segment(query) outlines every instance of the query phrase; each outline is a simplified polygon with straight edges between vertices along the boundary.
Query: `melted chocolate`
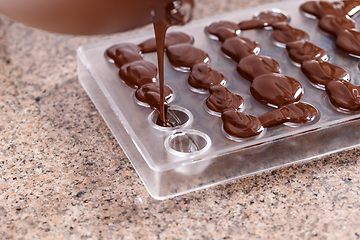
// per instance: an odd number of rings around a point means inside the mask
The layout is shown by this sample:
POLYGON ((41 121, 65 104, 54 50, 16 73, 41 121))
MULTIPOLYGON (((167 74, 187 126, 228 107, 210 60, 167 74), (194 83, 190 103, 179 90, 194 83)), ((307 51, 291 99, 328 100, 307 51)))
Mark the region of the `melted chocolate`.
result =
POLYGON ((238 62, 242 59, 246 57, 254 54, 258 54, 260 51, 260 46, 255 42, 247 38, 244 38, 236 37, 234 38, 230 38, 226 40, 225 41, 222 46, 221 49, 225 55, 229 57, 235 61, 238 62))
POLYGON ((208 64, 204 63, 198 63, 193 66, 190 74, 188 80, 189 85, 194 88, 196 89, 203 90, 208 90, 211 86, 218 85, 224 85, 226 84, 226 80, 224 76, 222 74, 215 70, 211 68, 208 64))
POLYGON ((343 31, 347 29, 355 29, 356 27, 356 22, 348 17, 344 16, 330 15, 326 15, 320 19, 319 24, 319 28, 323 31, 335 37, 343 31))
POLYGON ((337 48, 344 53, 353 56, 360 57, 360 32, 356 30, 344 30, 338 35, 337 36, 336 41, 335 43, 337 48))
POLYGON ((115 45, 114 45, 109 48, 106 50, 106 54, 109 59, 112 59, 116 66, 119 68, 123 65, 134 61, 142 60, 141 51, 140 47, 138 45, 130 43, 123 43, 115 45))
POLYGON ((277 109, 259 116, 258 118, 264 127, 266 128, 278 126, 284 123, 302 124, 310 122, 316 119, 318 112, 313 106, 305 103, 297 102, 299 103, 294 103, 283 106, 277 109))
POLYGON ((334 15, 345 16, 346 12, 343 10, 343 6, 344 6, 342 2, 337 2, 317 1, 309 1, 301 5, 300 9, 304 12, 308 14, 312 15, 319 19, 326 15, 334 15))
POLYGON ((206 26, 206 31, 211 35, 221 42, 224 42, 226 39, 238 36, 240 34, 240 30, 238 25, 235 23, 228 21, 218 21, 220 22, 215 22, 210 25, 207 28, 206 26))
POLYGON ((272 37, 274 41, 280 44, 285 45, 292 42, 296 41, 305 40, 308 38, 308 35, 303 31, 292 27, 286 23, 277 23, 273 25, 273 27, 274 31, 272 37))
MULTIPOLYGON (((161 102, 160 95, 160 90, 159 83, 155 82, 151 83, 148 83, 143 85, 139 88, 136 90, 135 95, 136 99, 141 102, 148 104, 151 108, 160 111, 160 100, 161 102)), ((164 91, 165 99, 166 103, 165 103, 167 106, 167 102, 173 95, 173 93, 171 89, 167 86, 165 86, 164 91)))
POLYGON ((349 74, 342 68, 327 62, 315 60, 310 60, 308 61, 304 61, 301 66, 301 70, 312 83, 317 86, 321 88, 325 88, 325 85, 331 81, 343 79, 348 81, 350 78, 349 74))
POLYGON ((251 85, 250 89, 251 93, 255 99, 264 104, 273 107, 280 107, 292 103, 299 101, 303 94, 303 89, 301 84, 295 79, 281 74, 272 73, 268 74, 262 75, 254 79, 251 85))
POLYGON ((209 89, 210 95, 206 100, 206 104, 207 108, 214 112, 221 113, 225 111, 230 109, 234 109, 238 110, 239 109, 243 106, 244 102, 243 98, 239 95, 235 94, 231 92, 225 87, 220 85, 215 85, 217 86, 214 86, 209 89))
POLYGON ((328 95, 331 103, 337 108, 344 111, 359 111, 360 109, 360 88, 346 81, 342 80, 336 80, 338 81, 333 81, 329 82, 326 86, 326 92, 328 95))
MULTIPOLYGON (((186 34, 187 33, 179 32, 169 32, 171 33, 167 33, 165 39, 165 48, 172 45, 184 43, 189 43, 190 45, 193 41, 193 38, 186 34)), ((156 42, 155 38, 151 38, 139 44, 139 46, 141 50, 142 53, 156 52, 156 42)))
POLYGON ((156 81, 157 71, 157 67, 153 64, 150 62, 143 60, 139 60, 137 61, 131 62, 124 65, 120 68, 119 75, 122 80, 129 86, 133 88, 136 88, 141 86, 147 83, 155 82, 156 81))
POLYGON ((314 59, 318 60, 327 61, 329 57, 325 50, 322 49, 311 43, 307 41, 295 41, 297 42, 292 42, 287 44, 286 47, 287 50, 290 58, 293 62, 300 64, 304 61, 314 59))
POLYGON ((204 51, 191 45, 192 44, 176 44, 178 45, 173 45, 168 47, 166 53, 168 57, 170 63, 176 68, 184 70, 188 70, 192 68, 195 64, 200 63, 208 63, 209 61, 209 55, 204 51))
POLYGON ((244 21, 243 21, 238 24, 240 29, 243 30, 247 30, 259 28, 263 28, 271 26, 276 23, 281 22, 288 22, 288 20, 287 16, 280 12, 270 11, 265 11, 267 12, 263 12, 259 13, 256 17, 255 15, 252 20, 244 21))
POLYGON ((223 122, 223 130, 229 135, 236 138, 246 138, 253 137, 258 135, 264 131, 264 129, 261 123, 257 117, 250 115, 245 114, 240 112, 233 109, 226 111, 222 113, 221 117, 223 122))
POLYGON ((256 78, 262 75, 272 73, 280 73, 280 65, 273 59, 271 57, 259 55, 251 55, 241 60, 237 66, 236 70, 240 75, 246 79, 251 82, 256 78))

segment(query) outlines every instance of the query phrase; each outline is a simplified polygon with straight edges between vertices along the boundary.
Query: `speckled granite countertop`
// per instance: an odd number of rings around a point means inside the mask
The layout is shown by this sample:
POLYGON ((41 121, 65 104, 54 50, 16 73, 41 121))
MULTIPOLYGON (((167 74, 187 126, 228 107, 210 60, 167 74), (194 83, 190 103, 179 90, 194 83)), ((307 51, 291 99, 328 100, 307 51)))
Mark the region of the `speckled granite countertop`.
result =
MULTIPOLYGON (((52 34, 26 27, 4 17, 0 17, 0 223, 0 239, 296 239, 358 239, 360 235, 360 173, 360 149, 348 150, 306 163, 294 165, 159 202, 151 198, 128 160, 78 81, 76 69, 76 50, 79 46, 118 36, 92 37, 71 37, 52 34)), ((224 1, 208 0, 197 0, 196 19, 260 4, 261 1, 229 0, 224 1)), ((135 31, 145 31, 148 27, 135 31)))

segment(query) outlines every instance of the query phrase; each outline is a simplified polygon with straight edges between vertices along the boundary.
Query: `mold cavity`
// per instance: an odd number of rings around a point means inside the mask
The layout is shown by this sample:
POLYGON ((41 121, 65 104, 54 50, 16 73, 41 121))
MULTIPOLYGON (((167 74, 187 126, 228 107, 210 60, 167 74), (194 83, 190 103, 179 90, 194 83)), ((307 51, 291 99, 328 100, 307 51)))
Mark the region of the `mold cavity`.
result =
POLYGON ((208 135, 196 130, 182 130, 174 133, 168 137, 165 141, 165 148, 170 152, 176 155, 182 156, 186 156, 193 155, 205 152, 209 149, 211 144, 211 140, 208 135))
POLYGON ((159 119, 159 113, 158 111, 154 111, 149 115, 148 119, 151 125, 155 128, 159 130, 166 131, 170 131, 176 129, 183 128, 192 123, 193 117, 190 111, 182 107, 176 106, 169 106, 166 112, 167 126, 163 126, 161 121, 159 119))

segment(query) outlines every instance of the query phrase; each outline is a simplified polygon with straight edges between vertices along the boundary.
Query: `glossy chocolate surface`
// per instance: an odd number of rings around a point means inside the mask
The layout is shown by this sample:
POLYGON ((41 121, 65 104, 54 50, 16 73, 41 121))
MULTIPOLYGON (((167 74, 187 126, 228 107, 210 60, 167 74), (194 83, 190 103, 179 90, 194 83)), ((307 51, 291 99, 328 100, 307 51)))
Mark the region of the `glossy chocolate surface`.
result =
POLYGON ((252 20, 243 21, 238 24, 240 29, 242 30, 246 30, 259 28, 263 28, 271 26, 276 23, 281 22, 288 22, 288 20, 287 16, 280 12, 274 11, 268 11, 264 12, 260 12, 257 16, 254 16, 252 20))
POLYGON ((306 76, 313 84, 322 88, 325 88, 325 85, 331 81, 343 79, 344 80, 349 81, 350 77, 348 73, 342 68, 327 62, 315 60, 307 60, 309 61, 304 61, 301 66, 301 70, 306 76))
POLYGON ((308 39, 308 35, 304 31, 292 27, 286 23, 277 23, 273 25, 273 27, 274 31, 272 35, 273 40, 278 43, 286 45, 287 44, 295 41, 306 40, 308 39))
POLYGON ((120 69, 119 74, 120 78, 129 86, 133 88, 136 88, 141 86, 147 83, 155 82, 156 80, 157 72, 157 68, 153 63, 143 60, 139 60, 137 61, 131 62, 123 65, 120 69))
POLYGON ((212 86, 216 85, 220 85, 224 86, 226 84, 226 80, 224 76, 224 75, 213 69, 207 64, 205 63, 198 63, 193 66, 190 74, 188 80, 189 85, 193 88, 201 90, 207 90, 212 86))
POLYGON ((214 112, 221 113, 227 110, 232 109, 239 109, 243 106, 244 102, 243 98, 239 95, 235 94, 231 92, 225 87, 220 85, 215 85, 217 86, 213 86, 209 89, 210 95, 206 100, 206 104, 207 108, 214 112))
POLYGON ((226 40, 225 41, 222 46, 221 49, 224 54, 232 59, 237 62, 246 57, 254 54, 258 54, 260 51, 260 45, 254 41, 250 39, 241 37, 236 37, 234 38, 230 38, 226 40))
POLYGON ((113 60, 115 65, 119 68, 123 65, 134 61, 141 60, 142 60, 141 51, 140 47, 138 45, 130 43, 123 43, 115 45, 114 45, 107 49, 106 52, 107 57, 113 60))
POLYGON ((329 57, 326 51, 311 43, 307 41, 301 40, 303 41, 297 41, 288 43, 286 46, 290 59, 294 62, 300 64, 304 61, 313 59, 318 60, 326 61, 330 58, 329 57))
POLYGON ((356 27, 356 22, 352 19, 346 16, 330 15, 326 15, 320 19, 319 22, 319 28, 323 31, 335 37, 339 34, 344 30, 349 29, 355 29, 356 27))
MULTIPOLYGON (((187 34, 182 32, 179 32, 175 31, 177 32, 171 32, 167 33, 165 39, 165 43, 164 47, 167 48, 167 47, 172 45, 184 43, 189 43, 190 45, 193 41, 193 38, 187 34)), ((138 45, 140 48, 142 53, 156 52, 156 42, 155 38, 152 38, 148 39, 138 45)))
POLYGON ((292 103, 299 101, 303 94, 303 89, 301 84, 295 79, 285 75, 273 73, 269 74, 262 75, 254 79, 250 87, 251 94, 255 99, 264 104, 273 107, 280 107, 292 103))
POLYGON ((211 24, 207 27, 206 28, 207 33, 214 36, 214 38, 215 38, 221 42, 224 42, 226 39, 238 36, 240 34, 240 30, 238 25, 236 23, 228 21, 218 21, 220 22, 215 22, 211 24))
POLYGON ((330 102, 337 108, 343 111, 359 111, 360 109, 360 88, 346 81, 342 80, 336 80, 338 81, 333 81, 329 82, 326 86, 326 91, 329 97, 330 102))
POLYGON ((360 57, 360 32, 356 30, 344 30, 338 35, 337 36, 335 43, 337 48, 344 53, 350 55, 358 57, 360 57))
POLYGON ((272 58, 268 56, 258 55, 250 55, 239 62, 236 69, 239 74, 246 79, 252 83, 253 79, 265 74, 274 73, 280 73, 280 65, 272 58))
MULTIPOLYGON (((160 98, 160 90, 159 83, 155 82, 151 83, 148 83, 143 85, 136 90, 135 95, 136 99, 141 102, 148 104, 152 109, 155 109, 159 111, 160 103, 161 99, 160 98)), ((164 91, 165 98, 166 102, 167 105, 167 101, 173 96, 173 93, 171 89, 167 86, 165 86, 164 91)))
POLYGON ((243 113, 240 112, 233 109, 226 111, 222 113, 221 118, 223 122, 223 129, 227 134, 236 138, 246 138, 253 137, 258 135, 264 131, 264 129, 260 121, 257 117, 243 113))
POLYGON ((208 63, 210 59, 209 58, 208 54, 204 51, 191 45, 192 44, 179 44, 175 45, 172 45, 168 47, 166 53, 168 57, 169 61, 175 68, 185 69, 191 69, 195 64, 200 63, 208 63))
POLYGON ((278 126, 285 123, 302 124, 306 123, 311 122, 317 118, 318 112, 313 106, 302 102, 298 102, 283 106, 277 109, 264 114, 258 117, 264 128, 266 128, 278 126))

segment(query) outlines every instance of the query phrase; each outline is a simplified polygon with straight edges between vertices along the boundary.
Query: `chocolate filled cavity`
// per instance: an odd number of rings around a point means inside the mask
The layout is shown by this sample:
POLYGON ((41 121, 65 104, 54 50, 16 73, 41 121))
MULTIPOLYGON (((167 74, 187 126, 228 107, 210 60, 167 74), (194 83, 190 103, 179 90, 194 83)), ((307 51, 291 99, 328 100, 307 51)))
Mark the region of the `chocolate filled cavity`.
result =
POLYGON ((268 128, 277 126, 281 125, 285 123, 291 123, 296 125, 308 123, 314 121, 318 115, 318 111, 311 105, 306 103, 298 102, 283 106, 277 109, 264 114, 258 117, 264 128, 268 128))
POLYGON ((213 69, 207 64, 205 63, 198 63, 193 66, 190 74, 188 80, 189 85, 193 88, 201 91, 205 90, 205 91, 209 89, 212 86, 216 85, 220 85, 224 86, 226 84, 226 80, 224 76, 224 75, 213 69))
POLYGON ((123 65, 129 63, 140 60, 142 60, 141 51, 140 47, 138 45, 130 43, 123 43, 115 45, 114 45, 107 49, 105 53, 107 57, 113 61, 115 65, 119 68, 123 65))
POLYGON ((311 43, 307 41, 302 40, 302 41, 291 42, 286 45, 286 48, 288 52, 290 59, 296 64, 297 64, 301 65, 303 61, 314 59, 317 60, 328 61, 329 57, 326 51, 311 43))
POLYGON ((329 83, 331 81, 338 80, 343 79, 341 80, 350 81, 350 77, 347 71, 346 71, 342 68, 327 62, 315 60, 307 60, 309 61, 304 61, 301 66, 301 70, 310 81, 313 84, 318 87, 322 89, 325 89, 325 85, 329 83))
POLYGON ((210 95, 206 100, 206 107, 213 112, 217 113, 221 113, 225 111, 230 109, 234 109, 238 110, 242 108, 244 101, 242 97, 229 91, 226 87, 219 85, 215 85, 217 86, 213 86, 209 89, 210 95))
MULTIPOLYGON (((153 83, 148 83, 143 85, 136 90, 135 95, 135 96, 137 100, 150 106, 150 108, 155 109, 159 111, 160 99, 160 90, 159 83, 155 82, 153 83)), ((172 90, 167 86, 165 84, 164 91, 164 92, 165 97, 166 105, 171 98, 172 98, 173 94, 172 90)))
POLYGON ((336 80, 338 81, 333 81, 329 82, 326 86, 326 93, 328 94, 330 102, 338 109, 345 112, 358 111, 360 110, 360 88, 346 81, 342 80, 336 80))
POLYGON ((136 61, 128 63, 124 65, 120 68, 119 75, 122 80, 129 86, 133 88, 136 88, 141 86, 147 83, 151 83, 156 81, 157 71, 157 67, 153 64, 150 62, 143 60, 138 60, 140 61, 136 61))
POLYGON ((264 129, 261 123, 257 117, 250 115, 245 114, 240 112, 233 109, 226 111, 222 113, 221 118, 223 122, 223 128, 224 132, 232 137, 237 138, 244 139, 252 137, 257 136, 262 133, 264 129))
POLYGON ((356 30, 345 30, 338 34, 335 43, 337 48, 344 53, 348 55, 360 58, 360 32, 356 30))
POLYGON ((200 63, 208 63, 210 60, 209 55, 204 51, 191 45, 192 44, 178 44, 176 45, 172 45, 168 47, 166 53, 168 57, 170 63, 177 69, 185 71, 189 71, 195 64, 200 63))
POLYGON ((256 78, 262 75, 272 73, 280 73, 280 65, 272 58, 268 56, 258 55, 251 55, 247 57, 242 59, 237 66, 236 70, 240 75, 246 79, 251 82, 256 78))
POLYGON ((250 91, 253 97, 260 102, 271 107, 275 107, 275 108, 299 101, 303 94, 303 89, 301 84, 295 79, 285 75, 273 73, 271 74, 262 75, 254 79, 250 87, 250 91))
MULTIPOLYGON (((165 48, 172 45, 184 43, 189 43, 190 45, 193 41, 193 38, 187 34, 182 32, 170 32, 166 34, 165 41, 165 48)), ((140 48, 142 53, 156 52, 157 48, 156 47, 156 42, 155 38, 152 38, 148 39, 138 45, 140 48)))
POLYGON ((219 42, 224 42, 226 39, 238 36, 240 35, 240 31, 239 27, 236 23, 228 21, 218 21, 220 22, 215 22, 211 24, 205 29, 207 33, 215 39, 221 41, 219 42))
POLYGON ((237 62, 246 57, 251 55, 258 54, 260 51, 260 45, 254 41, 251 40, 247 38, 239 37, 234 38, 226 39, 221 48, 221 49, 224 54, 232 59, 237 62))
POLYGON ((273 25, 274 33, 273 31, 272 37, 275 42, 275 44, 279 46, 280 47, 284 47, 289 43, 302 40, 306 40, 309 38, 308 37, 307 33, 299 29, 294 28, 289 25, 286 23, 277 23, 273 25))
POLYGON ((255 16, 254 16, 252 20, 243 21, 238 24, 240 29, 243 30, 248 30, 252 29, 261 28, 271 27, 273 24, 281 22, 285 22, 285 23, 289 21, 288 17, 285 14, 278 10, 271 10, 273 11, 269 11, 261 12, 255 16))
POLYGON ((319 28, 323 31, 335 37, 343 31, 347 29, 355 29, 356 27, 356 22, 352 19, 346 16, 326 15, 320 19, 319 24, 319 28))

